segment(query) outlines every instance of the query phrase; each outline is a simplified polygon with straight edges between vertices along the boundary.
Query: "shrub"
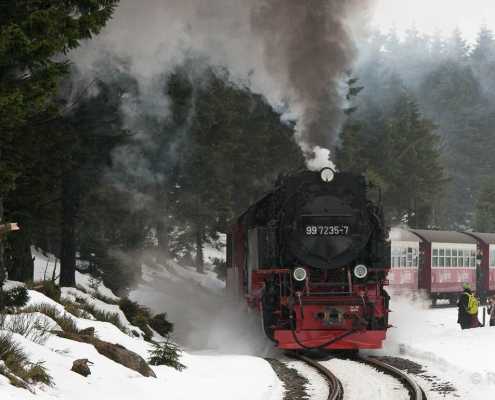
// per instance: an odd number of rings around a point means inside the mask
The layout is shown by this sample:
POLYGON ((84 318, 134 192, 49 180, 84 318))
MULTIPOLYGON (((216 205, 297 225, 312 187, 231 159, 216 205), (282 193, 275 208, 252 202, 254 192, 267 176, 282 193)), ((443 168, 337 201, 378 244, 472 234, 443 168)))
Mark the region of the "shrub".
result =
POLYGON ((67 312, 79 318, 84 318, 84 314, 86 314, 79 304, 76 303, 66 299, 62 299, 60 304, 62 304, 67 312))
POLYGON ((126 317, 130 322, 134 319, 139 316, 144 316, 148 321, 151 317, 151 313, 149 309, 127 298, 120 299, 119 306, 121 310, 122 310, 126 317))
POLYGON ((160 335, 165 337, 172 332, 173 328, 173 324, 167 320, 167 315, 166 313, 162 313, 154 316, 149 322, 150 327, 153 329, 160 334, 160 335))
POLYGON ((116 305, 120 304, 119 303, 119 302, 102 294, 101 293, 96 291, 93 295, 96 299, 98 299, 107 304, 116 305))
POLYGON ((213 258, 212 263, 214 266, 214 271, 217 275, 218 279, 225 281, 226 280, 227 266, 226 261, 222 259, 218 258, 213 258))
POLYGON ((104 285, 113 291, 116 295, 121 295, 127 292, 135 283, 139 281, 142 275, 141 264, 140 262, 135 261, 134 257, 125 256, 119 251, 110 250, 109 252, 98 259, 96 261, 98 268, 101 272, 104 285))
POLYGON ((39 312, 49 317, 57 323, 64 332, 76 333, 80 332, 75 321, 69 314, 59 312, 56 307, 48 304, 36 304, 38 305, 29 306, 22 311, 25 313, 39 312))
POLYGON ((0 334, 0 359, 5 363, 6 367, 13 371, 16 369, 16 364, 26 364, 28 361, 28 357, 19 344, 14 341, 11 334, 0 334))
POLYGON ((51 377, 48 373, 42 362, 34 363, 30 362, 26 354, 20 345, 13 340, 11 334, 0 334, 0 360, 4 362, 4 366, 0 366, 0 373, 8 377, 9 381, 14 385, 23 388, 27 388, 27 383, 43 383, 49 385, 53 382, 51 377))
POLYGON ((0 328, 11 333, 17 333, 38 344, 44 344, 48 338, 50 332, 54 327, 52 323, 44 317, 23 311, 16 314, 10 314, 8 316, 3 316, 0 321, 0 328))
POLYGON ((125 325, 123 325, 118 314, 97 309, 96 307, 90 304, 83 300, 80 300, 82 309, 87 312, 94 316, 95 319, 101 322, 107 322, 112 324, 124 333, 128 335, 130 334, 129 331, 125 325))
POLYGON ((28 368, 26 370, 25 378, 28 382, 43 383, 50 386, 53 384, 53 379, 48 373, 47 369, 44 365, 44 362, 39 362, 35 363, 30 363, 28 368))
POLYGON ((42 293, 56 302, 60 302, 61 295, 61 291, 59 287, 55 283, 51 281, 38 281, 27 284, 28 288, 34 290, 38 291, 42 293))
POLYGON ((142 331, 144 336, 144 340, 149 341, 153 338, 153 333, 150 328, 148 324, 150 320, 143 315, 138 315, 131 323, 136 326, 139 327, 141 331, 142 331))
POLYGON ((140 328, 144 334, 144 339, 148 341, 152 339, 153 334, 148 325, 149 325, 151 318, 151 314, 150 310, 146 307, 142 306, 135 302, 127 298, 120 299, 119 306, 120 308, 130 323, 140 328))
POLYGON ((22 307, 26 305, 29 300, 29 294, 27 289, 23 286, 19 286, 4 292, 4 301, 6 307, 22 307))
POLYGON ((182 352, 176 344, 174 343, 167 337, 165 342, 157 343, 153 343, 153 347, 150 351, 149 364, 154 366, 161 365, 166 365, 180 371, 187 367, 179 361, 182 352))

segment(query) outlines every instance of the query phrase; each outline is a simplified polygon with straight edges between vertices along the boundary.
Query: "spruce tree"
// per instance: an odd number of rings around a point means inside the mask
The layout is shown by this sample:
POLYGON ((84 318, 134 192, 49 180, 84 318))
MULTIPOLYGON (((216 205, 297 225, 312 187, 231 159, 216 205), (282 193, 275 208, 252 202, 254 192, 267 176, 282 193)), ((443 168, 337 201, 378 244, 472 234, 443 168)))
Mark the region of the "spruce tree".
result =
MULTIPOLYGON (((395 100, 389 108, 372 107, 368 104, 365 112, 358 110, 350 115, 343 131, 341 144, 337 152, 337 166, 342 169, 365 173, 371 182, 382 189, 386 216, 390 223, 407 223, 412 227, 427 227, 431 221, 432 205, 441 193, 445 182, 438 145, 440 140, 434 131, 435 127, 431 122, 423 118, 414 97, 397 81, 392 87, 395 93, 395 100)), ((362 93, 366 95, 366 87, 362 93)))
MULTIPOLYGON (((56 112, 56 107, 52 100, 57 88, 58 81, 67 71, 67 60, 63 57, 68 51, 77 47, 81 40, 90 38, 99 32, 111 16, 118 0, 80 0, 45 2, 32 0, 24 1, 7 0, 0 3, 0 186, 0 224, 4 218, 4 210, 3 203, 10 190, 14 188, 15 181, 22 172, 26 155, 23 151, 32 151, 14 145, 20 136, 36 135, 41 122, 56 112)), ((0 241, 0 286, 4 278, 3 247, 0 241)))
POLYGON ((480 232, 495 232, 495 177, 486 177, 483 181, 479 192, 477 198, 475 212, 475 221, 474 228, 480 232))

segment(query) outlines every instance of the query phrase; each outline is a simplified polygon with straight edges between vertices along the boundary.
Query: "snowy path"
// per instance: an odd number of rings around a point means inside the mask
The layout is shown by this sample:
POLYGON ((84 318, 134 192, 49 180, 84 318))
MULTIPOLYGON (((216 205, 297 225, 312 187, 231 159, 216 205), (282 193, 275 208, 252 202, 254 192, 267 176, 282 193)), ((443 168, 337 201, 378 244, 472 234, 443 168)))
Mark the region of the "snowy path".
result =
MULTIPOLYGON (((329 369, 341 382, 344 388, 344 400, 409 400, 409 395, 406 389, 394 378, 376 370, 374 368, 355 361, 336 359, 321 362, 323 366, 329 369)), ((310 396, 311 400, 326 400, 328 397, 328 388, 325 379, 312 368, 300 361, 289 361, 288 365, 296 370, 309 381, 307 388, 307 392, 310 396)))
POLYGON ((485 327, 462 331, 457 323, 457 308, 432 309, 428 307, 427 302, 418 301, 414 302, 407 298, 393 297, 391 305, 392 311, 391 322, 395 327, 389 330, 388 336, 383 350, 370 352, 372 354, 402 357, 416 362, 424 367, 426 377, 418 378, 418 382, 425 388, 434 388, 438 385, 451 384, 457 391, 444 394, 438 391, 431 391, 428 396, 430 400, 446 399, 482 400, 495 398, 495 327, 485 327))
POLYGON ((337 376, 344 386, 344 400, 409 400, 409 394, 403 385, 396 379, 367 365, 355 361, 334 359, 321 363, 328 368, 337 376))

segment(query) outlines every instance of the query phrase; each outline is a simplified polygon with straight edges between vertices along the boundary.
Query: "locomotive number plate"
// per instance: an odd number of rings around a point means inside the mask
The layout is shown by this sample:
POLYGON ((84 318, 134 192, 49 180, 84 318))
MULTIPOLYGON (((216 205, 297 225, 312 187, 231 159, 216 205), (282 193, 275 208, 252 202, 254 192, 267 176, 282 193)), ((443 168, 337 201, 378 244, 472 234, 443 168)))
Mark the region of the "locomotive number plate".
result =
POLYGON ((306 225, 304 231, 307 236, 345 236, 349 235, 350 231, 349 225, 339 224, 341 225, 321 225, 306 225))

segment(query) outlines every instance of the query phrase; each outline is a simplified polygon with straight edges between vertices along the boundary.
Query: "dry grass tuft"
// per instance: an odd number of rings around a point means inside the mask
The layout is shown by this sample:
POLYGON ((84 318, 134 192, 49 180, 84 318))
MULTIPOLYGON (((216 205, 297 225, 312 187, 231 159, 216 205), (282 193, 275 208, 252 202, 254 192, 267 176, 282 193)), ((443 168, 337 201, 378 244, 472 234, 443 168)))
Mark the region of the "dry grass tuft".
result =
POLYGON ((13 333, 19 334, 36 343, 40 344, 44 344, 48 338, 51 330, 53 330, 54 326, 48 319, 38 314, 30 313, 32 312, 17 311, 16 313, 10 314, 3 314, 0 318, 0 329, 13 333))
POLYGON ((97 309, 96 307, 92 305, 81 299, 77 299, 81 304, 81 308, 85 311, 93 315, 95 319, 101 322, 107 322, 112 324, 124 333, 130 336, 130 333, 126 326, 122 323, 118 314, 97 309))
POLYGON ((11 334, 0 334, 0 359, 2 362, 0 366, 0 373, 8 378, 11 384, 18 387, 29 389, 29 384, 34 383, 43 383, 47 385, 52 385, 53 381, 46 368, 42 362, 31 363, 26 354, 20 345, 14 341, 11 334))
POLYGON ((47 316, 53 320, 61 327, 64 332, 70 332, 75 333, 79 332, 77 325, 74 319, 67 313, 60 313, 57 308, 48 304, 37 304, 24 308, 22 312, 27 313, 39 312, 47 316))

